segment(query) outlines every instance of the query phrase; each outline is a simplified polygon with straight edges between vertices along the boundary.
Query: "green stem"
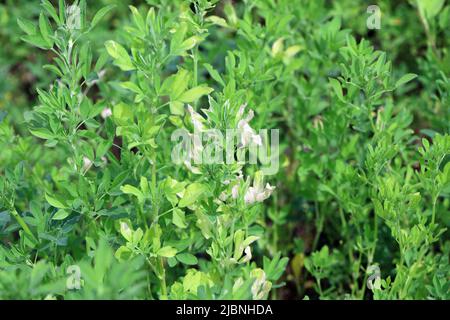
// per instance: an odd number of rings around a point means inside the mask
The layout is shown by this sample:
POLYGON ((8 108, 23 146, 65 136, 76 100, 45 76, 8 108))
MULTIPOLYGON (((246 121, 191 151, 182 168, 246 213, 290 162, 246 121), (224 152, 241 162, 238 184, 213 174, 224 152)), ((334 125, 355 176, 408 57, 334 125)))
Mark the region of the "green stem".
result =
POLYGON ((162 272, 160 277, 161 283, 161 299, 163 300, 167 300, 168 296, 167 295, 167 291, 166 276, 165 272, 164 265, 163 257, 160 257, 158 258, 161 270, 161 272, 162 272))
MULTIPOLYGON (((156 172, 157 174, 156 154, 154 151, 152 154, 152 182, 153 204, 153 217, 155 222, 158 221, 158 213, 159 209, 157 205, 157 196, 156 191, 157 187, 156 172)), ((160 277, 161 293, 161 299, 165 300, 168 298, 167 293, 166 275, 164 266, 164 262, 163 257, 158 257, 158 261, 160 266, 161 273, 159 279, 160 277)))
POLYGON ((433 197, 432 214, 432 218, 431 223, 433 226, 435 222, 436 212, 436 208, 437 198, 439 197, 435 196, 437 197, 433 197))
POLYGON ((194 75, 194 87, 197 86, 198 82, 198 48, 196 47, 193 52, 193 57, 194 71, 193 69, 194 75))
POLYGON ((18 213, 16 209, 12 207, 11 212, 12 214, 15 218, 26 234, 28 234, 33 240, 37 241, 36 237, 34 235, 26 223, 18 213))
POLYGON ((272 227, 273 227, 273 254, 275 255, 277 253, 278 249, 278 242, 279 238, 278 231, 278 227, 275 221, 272 227))
POLYGON ((158 213, 159 209, 157 205, 157 197, 156 193, 157 185, 157 178, 156 173, 157 169, 156 158, 156 154, 157 153, 153 152, 151 162, 152 160, 152 196, 153 218, 155 222, 158 221, 158 213))
POLYGON ((313 243, 312 248, 312 252, 316 250, 318 243, 318 241, 322 232, 323 229, 324 217, 320 215, 320 211, 319 206, 317 202, 315 202, 315 207, 317 224, 317 228, 313 243))
POLYGON ((321 298, 323 295, 323 293, 321 285, 321 280, 318 278, 316 279, 319 291, 319 297, 321 298))
POLYGON ((344 232, 346 235, 347 227, 347 222, 346 222, 343 210, 341 206, 339 206, 339 213, 341 221, 341 224, 344 232))
POLYGON ((373 241, 372 248, 368 256, 367 267, 366 267, 364 279, 361 290, 361 294, 360 298, 363 299, 365 294, 367 284, 367 280, 368 276, 367 271, 372 263, 373 263, 373 259, 375 254, 378 238, 378 220, 376 215, 375 213, 374 220, 374 237, 373 241))
MULTIPOLYGON (((198 84, 198 47, 197 45, 193 51, 193 69, 194 76, 193 80, 194 84, 193 84, 195 88, 198 84)), ((193 106, 197 106, 197 101, 195 101, 195 105, 193 106)))
POLYGON ((434 36, 431 32, 429 24, 426 17, 425 16, 423 10, 420 9, 419 1, 416 1, 418 10, 417 10, 421 23, 423 26, 426 35, 428 48, 435 54, 436 58, 440 59, 439 58, 439 54, 436 45, 435 37, 434 36))

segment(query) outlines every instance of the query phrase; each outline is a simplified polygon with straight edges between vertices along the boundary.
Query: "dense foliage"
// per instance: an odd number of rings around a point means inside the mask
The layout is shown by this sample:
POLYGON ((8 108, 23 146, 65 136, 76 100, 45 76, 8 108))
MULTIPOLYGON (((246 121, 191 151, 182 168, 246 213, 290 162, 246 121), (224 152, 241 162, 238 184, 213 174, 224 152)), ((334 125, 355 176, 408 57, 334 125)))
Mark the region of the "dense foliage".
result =
POLYGON ((7 0, 0 4, 0 189, 0 299, 450 299, 449 233, 450 209, 450 2, 442 0, 377 1, 381 14, 380 29, 368 29, 368 19, 378 18, 365 1, 285 0, 229 1, 207 0, 111 0, 89 1, 7 0), (276 174, 264 174, 261 163, 175 163, 172 156, 174 131, 242 129, 245 134, 235 152, 245 151, 251 141, 261 142, 258 129, 279 129, 279 168, 276 174))

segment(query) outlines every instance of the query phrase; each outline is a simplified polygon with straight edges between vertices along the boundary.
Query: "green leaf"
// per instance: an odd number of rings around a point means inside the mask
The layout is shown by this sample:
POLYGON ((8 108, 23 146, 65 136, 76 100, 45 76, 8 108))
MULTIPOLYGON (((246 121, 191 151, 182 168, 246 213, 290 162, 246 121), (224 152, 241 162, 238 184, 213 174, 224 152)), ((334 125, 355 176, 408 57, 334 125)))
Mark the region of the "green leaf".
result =
POLYGON ((395 87, 396 88, 400 87, 402 85, 407 83, 411 81, 417 77, 417 75, 412 73, 408 73, 403 76, 396 82, 395 87))
POLYGON ((38 287, 42 285, 42 281, 47 273, 49 271, 50 267, 45 261, 41 260, 42 261, 39 261, 35 264, 34 265, 32 269, 29 282, 30 288, 31 289, 40 288, 38 287))
POLYGON ((184 115, 184 103, 177 101, 171 101, 169 105, 170 110, 171 114, 176 115, 184 115))
POLYGON ((179 207, 181 208, 189 206, 193 204, 208 191, 208 187, 207 186, 200 183, 191 183, 186 189, 182 198, 179 203, 179 207))
POLYGON ((341 84, 338 80, 333 78, 329 78, 330 83, 335 93, 340 101, 345 102, 342 89, 341 84))
POLYGON ((35 25, 34 23, 30 21, 25 19, 17 18, 17 21, 18 25, 22 31, 29 35, 33 35, 36 34, 37 30, 35 25))
POLYGON ((121 221, 120 224, 120 232, 125 239, 130 242, 132 242, 133 238, 133 232, 132 230, 126 221, 121 221))
POLYGON ((185 219, 185 215, 184 211, 178 208, 175 208, 173 211, 172 223, 178 227, 183 229, 187 227, 186 221, 185 219))
POLYGON ((142 203, 144 202, 144 195, 140 190, 133 186, 129 185, 125 185, 120 188, 121 191, 126 194, 130 194, 135 196, 137 197, 139 202, 142 203))
POLYGON ((56 199, 56 198, 51 196, 46 193, 45 196, 46 199, 49 204, 56 208, 58 208, 62 209, 67 208, 67 205, 64 204, 62 200, 56 199))
POLYGON ((102 279, 109 270, 110 265, 113 261, 113 256, 111 248, 110 248, 106 239, 102 238, 99 242, 95 252, 94 263, 94 271, 96 276, 102 279))
POLYGON ((33 35, 28 35, 20 38, 22 40, 32 45, 42 49, 44 50, 48 50, 49 48, 49 47, 48 43, 44 40, 40 34, 37 34, 33 35))
POLYGON ((228 27, 229 27, 225 19, 221 18, 222 17, 214 16, 214 15, 206 18, 206 21, 210 22, 216 25, 227 28, 228 27))
POLYGON ((298 45, 294 45, 289 47, 285 50, 284 55, 287 58, 291 58, 293 57, 299 52, 303 49, 302 46, 298 45))
POLYGON ((110 40, 105 43, 106 50, 111 57, 115 59, 114 63, 121 69, 124 71, 128 71, 136 69, 135 68, 128 53, 125 49, 124 47, 112 40, 110 40))
POLYGON ((39 19, 39 27, 42 37, 47 44, 49 48, 53 46, 53 39, 51 39, 51 36, 52 30, 47 18, 45 17, 43 13, 41 13, 39 19))
POLYGON ((142 90, 140 89, 138 85, 130 81, 126 81, 128 82, 124 82, 120 83, 120 86, 125 89, 127 89, 137 94, 143 94, 142 90))
POLYGON ((177 251, 175 248, 168 246, 166 246, 159 249, 156 254, 159 256, 168 258, 173 257, 176 255, 177 251))
POLYGON ((119 261, 124 261, 129 260, 132 254, 132 252, 128 247, 124 246, 120 246, 115 253, 114 257, 115 256, 119 261))
POLYGON ((132 240, 133 244, 138 244, 140 240, 141 240, 143 236, 143 232, 141 228, 138 228, 133 234, 132 240))
POLYGON ((146 29, 145 22, 143 18, 136 7, 135 7, 131 5, 129 7, 132 13, 133 19, 134 22, 138 29, 138 30, 143 31, 147 30, 146 29))
POLYGON ((168 264, 171 268, 177 265, 178 263, 178 262, 175 257, 170 257, 172 258, 168 258, 167 261, 168 264))
POLYGON ((113 8, 117 6, 113 4, 111 5, 109 5, 102 8, 96 13, 91 22, 91 24, 90 28, 94 28, 109 11, 113 9, 113 8))
POLYGON ((42 4, 42 6, 53 19, 59 26, 61 23, 61 21, 55 9, 51 3, 47 0, 42 0, 41 6, 42 4))
POLYGON ((190 75, 188 71, 184 69, 179 69, 177 73, 165 79, 162 85, 160 90, 162 95, 169 95, 172 101, 178 100, 179 96, 186 90, 189 81, 190 75))
POLYGON ((50 130, 43 128, 40 128, 36 129, 29 129, 30 133, 39 138, 44 139, 51 139, 55 138, 55 136, 50 130))
POLYGON ((242 256, 242 253, 245 248, 243 245, 244 238, 245 236, 245 232, 242 230, 237 230, 234 235, 234 251, 233 258, 237 260, 242 256))
POLYGON ((120 173, 116 176, 111 184, 110 189, 114 189, 121 184, 126 180, 129 174, 130 173, 126 170, 120 173))
POLYGON ((247 237, 243 242, 242 245, 245 247, 249 246, 249 245, 258 240, 259 240, 260 237, 256 236, 251 236, 247 237))
POLYGON ((445 0, 417 0, 418 2, 419 8, 425 15, 428 19, 433 19, 442 9, 445 3, 445 0))
POLYGON ((189 103, 195 101, 201 97, 201 96, 206 95, 212 92, 213 90, 212 88, 204 86, 197 86, 183 93, 178 100, 185 103, 189 103))
POLYGON ((57 76, 62 77, 63 75, 62 73, 57 66, 48 64, 46 65, 44 65, 43 68, 44 69, 48 70, 56 74, 57 76))
POLYGON ((191 49, 195 47, 198 43, 202 41, 202 38, 198 36, 193 36, 189 38, 182 42, 180 49, 182 51, 186 51, 191 49))
POLYGON ((198 264, 198 259, 193 255, 189 253, 181 253, 177 255, 176 254, 176 259, 182 263, 188 265, 194 265, 198 264))
POLYGON ((148 181, 146 177, 142 176, 140 180, 140 187, 142 191, 143 194, 147 194, 148 192, 148 188, 149 186, 148 181))
POLYGON ((121 124, 126 124, 132 120, 133 116, 133 112, 130 106, 121 102, 119 104, 115 105, 113 109, 113 113, 114 119, 118 120, 121 124))
POLYGON ((79 4, 80 10, 80 11, 81 29, 83 30, 86 26, 86 21, 87 5, 86 0, 80 0, 79 4))
POLYGON ((80 115, 81 115, 83 119, 87 119, 89 115, 90 110, 91 112, 92 106, 90 100, 86 99, 85 100, 84 99, 80 105, 80 115))
POLYGON ((58 210, 52 218, 52 220, 63 220, 67 217, 68 217, 70 213, 67 211, 63 209, 59 209, 61 210, 58 210))
POLYGON ((224 87, 225 87, 225 84, 222 78, 218 72, 209 64, 204 64, 205 69, 206 69, 213 79, 224 87))
POLYGON ((60 0, 58 1, 59 15, 59 20, 64 23, 66 14, 65 9, 65 0, 60 0))

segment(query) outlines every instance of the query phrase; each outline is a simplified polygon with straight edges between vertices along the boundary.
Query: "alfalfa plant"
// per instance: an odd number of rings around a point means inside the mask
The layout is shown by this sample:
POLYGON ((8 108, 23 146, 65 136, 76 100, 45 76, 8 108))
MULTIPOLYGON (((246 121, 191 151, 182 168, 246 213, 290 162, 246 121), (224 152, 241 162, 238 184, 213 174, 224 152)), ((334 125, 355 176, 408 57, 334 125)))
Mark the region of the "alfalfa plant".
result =
MULTIPOLYGON (((73 219, 77 219, 76 233, 84 234, 87 247, 96 248, 95 239, 104 238, 118 245, 114 258, 122 262, 141 257, 146 261, 148 287, 143 297, 182 299, 196 296, 206 298, 266 298, 275 280, 280 277, 287 263, 279 254, 272 259, 265 258, 261 269, 252 261, 252 246, 264 233, 255 224, 262 214, 261 202, 274 191, 270 185, 263 186, 263 172, 255 171, 248 177, 242 174, 244 164, 187 166, 183 168, 170 162, 171 149, 165 143, 174 129, 207 126, 214 128, 236 128, 243 124, 241 141, 246 142, 245 134, 256 135, 249 125, 243 96, 235 95, 232 83, 226 91, 207 101, 209 108, 205 119, 189 105, 189 113, 184 112, 187 104, 200 104, 200 98, 214 90, 198 81, 198 46, 208 35, 206 27, 211 23, 204 20, 206 12, 214 6, 211 2, 197 3, 195 13, 182 5, 179 18, 151 8, 144 16, 131 5, 132 24, 127 27, 128 42, 125 46, 111 39, 105 43, 106 50, 116 67, 114 85, 125 91, 118 97, 95 99, 89 91, 104 80, 107 57, 103 55, 96 59, 86 36, 112 7, 102 8, 88 23, 85 1, 76 2, 68 7, 60 0, 59 12, 47 1, 43 1, 44 12, 40 15, 38 29, 31 21, 19 20, 19 24, 27 34, 23 40, 53 53, 53 64, 43 66, 57 76, 54 82, 47 90, 38 89, 39 104, 27 117, 30 133, 45 141, 45 147, 64 150, 68 156, 64 168, 46 184, 44 208, 54 207, 51 218, 64 224, 73 219), (168 65, 177 62, 176 71, 170 71, 168 65), (120 151, 117 157, 111 152, 114 147, 120 151)), ((36 239, 25 223, 21 223, 25 233, 30 235, 29 247, 38 249, 44 244, 38 232, 36 239)), ((236 147, 242 150, 249 147, 247 142, 236 147)), ((82 287, 86 298, 90 297, 87 287, 82 287)), ((96 265, 103 262, 95 259, 96 265)))
POLYGON ((365 1, 343 0, 176 1, 150 0, 128 7, 126 0, 101 8, 98 1, 52 2, 45 0, 38 6, 16 0, 18 19, 11 28, 0 13, 1 52, 0 63, 14 81, 0 87, 0 142, 0 298, 73 299, 281 299, 285 298, 340 299, 449 299, 448 263, 449 161, 449 5, 444 1, 379 1, 381 29, 367 30, 367 5, 365 1), (238 161, 251 155, 255 147, 281 159, 269 175, 262 156, 254 162, 238 161), (269 148, 269 135, 260 134, 260 129, 279 129, 279 150, 269 148), (32 78, 18 75, 23 69, 37 77, 26 94, 23 80, 32 78), (233 141, 228 140, 227 129, 238 133, 233 141), (22 31, 21 41, 15 38, 19 27, 22 31))

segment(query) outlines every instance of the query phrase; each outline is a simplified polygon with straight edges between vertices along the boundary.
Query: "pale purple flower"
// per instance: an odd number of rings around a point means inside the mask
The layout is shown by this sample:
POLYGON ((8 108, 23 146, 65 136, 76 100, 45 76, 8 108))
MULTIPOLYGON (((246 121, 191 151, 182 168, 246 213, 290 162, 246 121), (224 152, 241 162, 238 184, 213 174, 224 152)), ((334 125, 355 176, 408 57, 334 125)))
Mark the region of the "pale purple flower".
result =
POLYGON ((234 199, 237 199, 239 194, 239 184, 237 184, 233 186, 231 191, 232 195, 233 200, 234 199))
POLYGON ((253 204, 257 202, 262 202, 268 198, 269 198, 275 188, 276 187, 272 186, 268 183, 264 186, 263 181, 263 177, 261 172, 257 172, 252 186, 249 187, 244 197, 244 200, 246 204, 253 204))
POLYGON ((112 116, 112 110, 110 108, 106 108, 102 110, 101 115, 102 118, 105 119, 111 116, 112 116))
POLYGON ((245 112, 246 104, 243 104, 240 108, 237 114, 237 119, 239 119, 237 127, 240 133, 240 139, 241 137, 240 146, 241 148, 245 147, 253 143, 260 146, 262 145, 262 140, 260 136, 256 134, 255 130, 248 124, 253 119, 254 115, 253 110, 250 110, 247 116, 243 120, 242 118, 245 112))
POLYGON ((195 131, 202 132, 204 129, 204 124, 203 126, 204 118, 193 109, 191 105, 188 105, 187 109, 191 117, 191 120, 195 131))
POLYGON ((84 156, 83 159, 83 167, 84 171, 88 171, 91 167, 93 163, 88 157, 84 156))

